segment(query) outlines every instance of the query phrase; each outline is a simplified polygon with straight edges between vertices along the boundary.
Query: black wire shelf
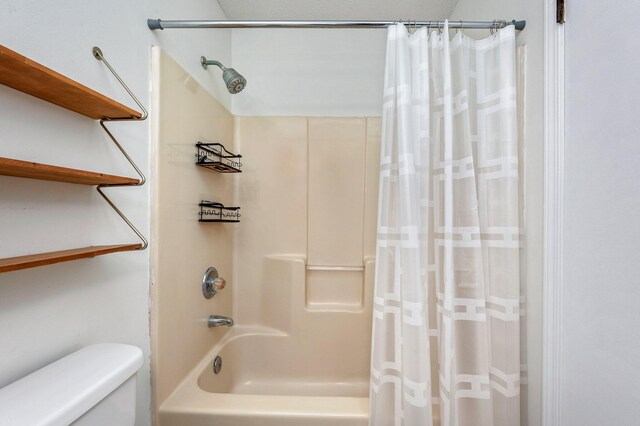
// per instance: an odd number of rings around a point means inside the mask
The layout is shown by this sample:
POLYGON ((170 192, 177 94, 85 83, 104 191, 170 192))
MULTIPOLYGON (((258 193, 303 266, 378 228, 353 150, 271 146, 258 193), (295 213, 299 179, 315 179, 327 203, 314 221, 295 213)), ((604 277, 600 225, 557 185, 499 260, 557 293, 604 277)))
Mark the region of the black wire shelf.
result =
POLYGON ((226 207, 221 203, 204 200, 202 200, 200 204, 199 222, 208 222, 231 223, 236 223, 240 222, 240 207, 226 207))
POLYGON ((222 173, 242 173, 241 169, 242 165, 241 160, 242 156, 228 151, 221 143, 206 143, 198 142, 196 145, 197 149, 196 160, 196 165, 207 168, 222 173))

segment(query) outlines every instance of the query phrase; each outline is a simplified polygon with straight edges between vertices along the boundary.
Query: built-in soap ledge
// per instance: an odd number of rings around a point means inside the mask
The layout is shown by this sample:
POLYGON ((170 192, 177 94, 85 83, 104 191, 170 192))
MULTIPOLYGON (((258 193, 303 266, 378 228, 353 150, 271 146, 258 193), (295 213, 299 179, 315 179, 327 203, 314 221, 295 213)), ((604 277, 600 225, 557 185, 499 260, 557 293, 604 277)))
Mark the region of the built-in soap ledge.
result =
POLYGON ((318 265, 306 265, 306 270, 323 271, 364 271, 364 266, 338 266, 318 265))
POLYGON ((366 280, 374 276, 363 266, 306 265, 306 279, 305 298, 307 310, 318 312, 361 312, 364 308, 365 290, 368 284, 366 280))

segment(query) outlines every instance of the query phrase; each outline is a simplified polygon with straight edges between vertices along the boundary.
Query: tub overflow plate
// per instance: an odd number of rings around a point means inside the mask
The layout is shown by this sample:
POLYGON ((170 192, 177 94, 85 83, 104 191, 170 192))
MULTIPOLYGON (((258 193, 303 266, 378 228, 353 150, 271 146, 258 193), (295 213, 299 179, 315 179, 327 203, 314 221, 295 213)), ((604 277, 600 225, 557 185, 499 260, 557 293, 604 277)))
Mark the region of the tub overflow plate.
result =
POLYGON ((219 374, 220 370, 221 372, 222 364, 222 359, 220 356, 216 356, 213 363, 213 370, 215 374, 219 374))

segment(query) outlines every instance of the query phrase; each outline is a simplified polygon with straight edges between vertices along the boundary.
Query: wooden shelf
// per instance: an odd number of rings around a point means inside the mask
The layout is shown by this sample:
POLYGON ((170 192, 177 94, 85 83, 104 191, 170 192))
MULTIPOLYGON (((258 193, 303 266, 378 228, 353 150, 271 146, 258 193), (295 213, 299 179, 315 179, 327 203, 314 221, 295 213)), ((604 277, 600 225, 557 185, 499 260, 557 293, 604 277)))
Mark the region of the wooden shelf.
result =
POLYGON ((137 179, 74 169, 19 160, 0 157, 0 175, 64 182, 68 183, 89 185, 112 184, 137 184, 141 181, 137 179))
POLYGON ((25 93, 94 119, 111 118, 121 118, 142 117, 140 113, 77 82, 19 54, 5 47, 0 44, 0 83, 25 93))
POLYGON ((98 256, 118 252, 135 250, 140 248, 142 244, 125 244, 123 245, 112 245, 92 246, 84 248, 50 252, 10 258, 0 259, 0 272, 7 272, 53 264, 98 256))
MULTIPOLYGON (((93 119, 142 118, 142 114, 67 77, 0 45, 0 83, 14 89, 75 112, 93 119)), ((0 157, 0 175, 88 185, 132 185, 139 184, 140 180, 132 178, 99 173, 0 157)), ((0 259, 0 273, 65 262, 119 252, 141 249, 143 245, 137 244, 103 245, 57 251, 0 259)), ((111 206, 122 215, 112 203, 107 199, 111 206)), ((129 222, 124 220, 137 232, 129 222)))

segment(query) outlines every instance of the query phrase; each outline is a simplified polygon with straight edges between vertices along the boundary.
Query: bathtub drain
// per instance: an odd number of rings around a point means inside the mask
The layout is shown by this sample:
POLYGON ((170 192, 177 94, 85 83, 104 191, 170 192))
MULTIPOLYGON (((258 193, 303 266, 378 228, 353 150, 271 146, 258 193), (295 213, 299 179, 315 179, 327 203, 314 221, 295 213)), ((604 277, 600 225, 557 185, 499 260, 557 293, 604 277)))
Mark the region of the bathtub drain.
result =
POLYGON ((217 374, 221 371, 222 365, 222 359, 220 356, 216 356, 213 363, 213 370, 215 374, 217 374))

